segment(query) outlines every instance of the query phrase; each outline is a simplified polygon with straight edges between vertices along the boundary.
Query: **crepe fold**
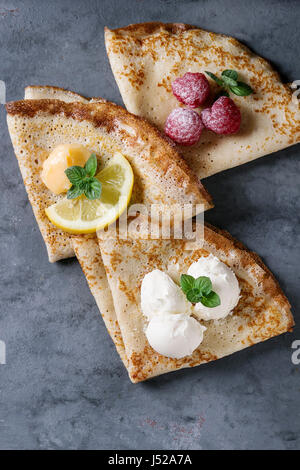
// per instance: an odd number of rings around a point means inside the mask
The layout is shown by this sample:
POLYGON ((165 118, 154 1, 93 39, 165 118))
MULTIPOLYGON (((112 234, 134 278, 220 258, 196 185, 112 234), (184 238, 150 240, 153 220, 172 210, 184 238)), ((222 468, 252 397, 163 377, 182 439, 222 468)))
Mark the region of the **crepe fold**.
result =
MULTIPOLYGON (((207 130, 203 132, 198 143, 189 147, 178 146, 179 151, 199 178, 203 178, 290 146, 300 141, 300 113, 298 101, 292 99, 292 90, 287 84, 283 84, 278 74, 265 59, 261 58, 235 39, 221 34, 215 34, 187 24, 153 22, 133 25, 113 30, 105 28, 105 42, 110 64, 125 105, 128 111, 146 118, 162 130, 167 117, 172 110, 180 105, 172 93, 171 83, 186 72, 202 72, 209 71, 220 77, 224 69, 232 69, 237 71, 241 80, 252 86, 254 94, 247 97, 231 96, 241 109, 242 123, 240 131, 234 135, 221 136, 207 130)), ((221 90, 213 80, 209 79, 212 91, 211 99, 221 90)), ((211 106, 209 100, 203 107, 211 106)))
POLYGON ((171 144, 161 135, 159 131, 143 119, 129 113, 121 107, 98 98, 89 100, 74 93, 53 87, 27 87, 26 92, 26 99, 6 104, 8 128, 31 205, 46 245, 50 262, 75 255, 71 236, 53 226, 45 214, 45 208, 59 200, 61 196, 54 195, 43 183, 40 176, 43 163, 53 148, 62 143, 79 144, 84 145, 99 156, 101 164, 105 164, 115 152, 119 151, 127 157, 133 169, 135 180, 131 203, 141 203, 149 208, 153 204, 160 204, 165 212, 173 211, 172 207, 177 207, 178 213, 184 216, 184 206, 191 203, 196 213, 212 207, 211 199, 199 180, 171 144))
POLYGON ((228 233, 206 224, 204 231, 204 236, 192 250, 188 249, 190 245, 184 240, 138 240, 130 237, 126 240, 107 238, 99 239, 99 245, 111 292, 116 316, 123 340, 127 361, 127 368, 131 382, 139 382, 164 373, 187 367, 192 367, 218 359, 290 330, 294 324, 289 303, 274 277, 255 253, 249 251, 240 243, 234 240, 228 233), (146 274, 154 269, 159 269, 169 274, 179 284, 180 275, 186 273, 192 262, 209 253, 213 254, 232 269, 238 278, 242 296, 232 314, 221 320, 215 321, 202 321, 207 329, 202 343, 192 354, 181 359, 174 359, 163 356, 154 351, 149 344, 145 335, 146 320, 141 310, 140 288, 142 280, 146 274))
POLYGON ((98 239, 87 240, 83 237, 74 238, 73 243, 76 254, 110 335, 133 383, 143 381, 155 376, 183 368, 192 367, 218 359, 291 330, 294 324, 289 303, 272 274, 255 253, 248 250, 226 232, 207 224, 204 228, 203 236, 191 250, 190 242, 183 240, 138 240, 130 235, 126 240, 108 237, 102 232, 98 239), (241 298, 232 315, 221 320, 203 322, 207 329, 202 343, 192 354, 181 359, 173 359, 160 355, 151 348, 144 333, 146 322, 141 310, 140 288, 143 277, 153 269, 160 269, 169 274, 175 282, 179 282, 180 275, 187 272, 188 267, 201 256, 206 256, 210 253, 216 256, 233 270, 238 278, 241 289, 241 298))
MULTIPOLYGON (((45 223, 51 226, 52 233, 55 238, 55 246, 59 252, 54 256, 60 256, 64 253, 63 248, 64 244, 60 249, 60 243, 65 243, 68 250, 69 256, 76 256, 80 264, 92 294, 95 300, 103 319, 108 332, 114 343, 117 351, 126 368, 127 365, 127 358, 121 333, 115 312, 112 297, 100 251, 96 234, 86 235, 70 235, 62 232, 59 237, 46 218, 45 223)), ((85 103, 100 102, 106 102, 106 100, 99 98, 93 98, 89 99, 71 91, 57 87, 49 86, 28 86, 25 90, 25 99, 43 100, 48 99, 57 99, 66 102, 81 102, 85 103)), ((46 239, 45 241, 50 257, 52 253, 51 249, 52 245, 47 245, 46 239)), ((51 262, 57 260, 49 258, 51 262)), ((29 170, 32 166, 28 164, 29 170)))

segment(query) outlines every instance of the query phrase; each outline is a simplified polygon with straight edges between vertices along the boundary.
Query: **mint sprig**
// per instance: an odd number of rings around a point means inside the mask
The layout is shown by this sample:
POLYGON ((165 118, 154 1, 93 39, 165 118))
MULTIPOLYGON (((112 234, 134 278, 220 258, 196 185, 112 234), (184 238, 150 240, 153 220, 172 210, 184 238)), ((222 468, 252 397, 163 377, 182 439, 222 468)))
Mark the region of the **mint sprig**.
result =
POLYGON ((67 199, 73 199, 78 197, 84 194, 86 198, 92 200, 99 199, 101 195, 102 187, 100 181, 96 178, 94 176, 97 170, 97 159, 94 153, 89 157, 84 167, 76 166, 72 166, 66 169, 65 173, 72 185, 67 194, 67 199))
POLYGON ((249 85, 244 82, 238 80, 238 72, 231 69, 226 69, 221 74, 221 79, 214 74, 208 71, 205 71, 206 74, 215 81, 218 85, 224 89, 223 95, 229 96, 229 91, 238 96, 247 96, 253 93, 252 89, 249 85))
POLYGON ((218 294, 212 290, 212 284, 210 278, 205 276, 201 276, 196 278, 190 275, 183 274, 181 276, 180 283, 182 291, 186 294, 187 299, 192 303, 197 303, 201 302, 205 306, 211 308, 218 306, 221 302, 218 294))

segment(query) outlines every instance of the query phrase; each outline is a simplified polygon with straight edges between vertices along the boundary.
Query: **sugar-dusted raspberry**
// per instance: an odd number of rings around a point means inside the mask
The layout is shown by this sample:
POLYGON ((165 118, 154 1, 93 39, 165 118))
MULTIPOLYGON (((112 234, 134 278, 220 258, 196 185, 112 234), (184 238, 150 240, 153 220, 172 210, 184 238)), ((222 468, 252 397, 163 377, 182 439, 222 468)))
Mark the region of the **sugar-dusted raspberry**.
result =
POLYGON ((196 143, 199 139, 202 131, 204 127, 201 118, 197 112, 193 110, 185 108, 175 108, 170 114, 167 119, 165 125, 165 131, 166 135, 176 142, 183 145, 192 145, 196 143))
POLYGON ((204 74, 200 73, 194 73, 187 72, 183 76, 176 79, 172 82, 172 89, 173 93, 177 100, 183 103, 192 108, 200 107, 208 97, 210 93, 210 86, 208 81, 204 74))
POLYGON ((201 116, 204 126, 209 129, 218 134, 234 134, 238 132, 240 128, 241 120, 241 114, 239 109, 236 105, 233 100, 225 96, 220 96, 214 103, 211 108, 208 108, 202 111, 201 116))

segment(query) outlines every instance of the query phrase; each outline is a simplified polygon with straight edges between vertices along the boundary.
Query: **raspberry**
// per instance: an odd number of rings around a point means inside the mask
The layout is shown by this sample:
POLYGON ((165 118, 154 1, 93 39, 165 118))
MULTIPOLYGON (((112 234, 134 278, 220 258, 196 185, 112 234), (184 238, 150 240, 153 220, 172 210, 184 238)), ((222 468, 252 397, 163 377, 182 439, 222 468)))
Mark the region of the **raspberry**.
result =
POLYGON ((209 83, 206 77, 201 73, 192 73, 188 72, 181 77, 172 82, 172 90, 174 95, 179 102, 183 103, 192 108, 199 107, 208 97, 210 93, 210 88, 209 83))
POLYGON ((208 108, 202 111, 201 116, 204 126, 209 129, 218 134, 233 134, 238 132, 240 127, 241 121, 241 114, 239 109, 236 105, 233 100, 225 96, 221 96, 220 98, 215 101, 211 108, 208 108))
POLYGON ((201 134, 204 127, 201 118, 197 112, 190 109, 184 108, 175 108, 170 114, 167 119, 165 125, 165 131, 166 135, 176 142, 183 145, 192 145, 196 143, 199 139, 201 134))

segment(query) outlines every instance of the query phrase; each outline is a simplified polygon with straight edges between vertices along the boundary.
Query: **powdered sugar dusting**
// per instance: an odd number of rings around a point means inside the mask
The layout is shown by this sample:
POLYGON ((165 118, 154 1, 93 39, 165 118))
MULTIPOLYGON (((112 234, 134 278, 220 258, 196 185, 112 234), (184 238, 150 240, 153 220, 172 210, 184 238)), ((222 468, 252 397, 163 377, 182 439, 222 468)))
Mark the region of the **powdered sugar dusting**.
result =
POLYGON ((218 134, 235 134, 239 130, 241 122, 241 114, 239 109, 236 105, 233 100, 225 96, 221 96, 211 107, 204 110, 201 114, 202 121, 206 128, 207 128, 218 134))
POLYGON ((165 128, 165 132, 167 136, 168 136, 176 142, 185 145, 192 145, 196 143, 200 138, 202 131, 204 127, 201 118, 197 112, 190 109, 182 108, 175 108, 168 117, 166 121, 165 128))
POLYGON ((183 103, 192 108, 198 107, 205 102, 208 97, 210 93, 210 88, 209 83, 206 77, 201 73, 193 73, 187 72, 182 76, 173 81, 172 85, 172 89, 173 93, 177 100, 183 103))

